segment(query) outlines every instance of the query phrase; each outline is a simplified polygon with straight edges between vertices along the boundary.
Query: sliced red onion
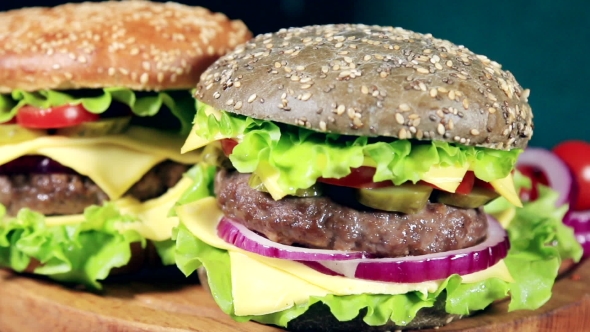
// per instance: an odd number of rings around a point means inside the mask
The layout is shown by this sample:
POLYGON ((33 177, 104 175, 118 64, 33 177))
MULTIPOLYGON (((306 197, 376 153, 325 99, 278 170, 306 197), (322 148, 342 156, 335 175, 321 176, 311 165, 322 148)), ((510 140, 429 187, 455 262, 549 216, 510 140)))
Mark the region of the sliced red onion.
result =
MULTIPOLYGON (((502 227, 496 220, 488 216, 488 235, 485 241, 475 246, 463 249, 427 255, 392 258, 357 259, 341 261, 328 260, 317 262, 333 273, 340 274, 346 277, 385 282, 412 283, 443 279, 455 274, 464 275, 484 270, 494 265, 506 256, 510 246, 506 231, 502 227)), ((313 264, 308 266, 314 268, 313 264)))
POLYGON ((303 248, 280 244, 272 241, 250 230, 241 224, 226 217, 223 217, 217 227, 218 236, 227 242, 241 249, 267 257, 291 260, 309 261, 330 260, 341 260, 356 259, 365 257, 363 252, 353 252, 330 250, 326 250, 303 248))
POLYGON ((590 256, 590 232, 582 232, 578 233, 575 233, 576 240, 579 242, 582 247, 584 252, 583 256, 586 257, 590 256))
POLYGON ((590 233, 590 210, 582 211, 577 211, 569 210, 565 216, 564 215, 563 223, 570 227, 574 229, 574 233, 590 233))
POLYGON ((558 157, 550 151, 542 148, 528 148, 518 157, 517 166, 531 166, 538 169, 544 173, 547 178, 550 187, 559 193, 559 197, 556 203, 556 206, 561 206, 569 201, 572 190, 572 176, 566 164, 558 157))

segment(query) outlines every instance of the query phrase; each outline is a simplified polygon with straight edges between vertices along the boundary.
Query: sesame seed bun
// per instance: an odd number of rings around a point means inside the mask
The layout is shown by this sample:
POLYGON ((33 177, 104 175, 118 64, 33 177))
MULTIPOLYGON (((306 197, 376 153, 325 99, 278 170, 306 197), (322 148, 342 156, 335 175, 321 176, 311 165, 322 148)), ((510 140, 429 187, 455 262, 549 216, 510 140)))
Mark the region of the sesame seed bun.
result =
POLYGON ((510 72, 502 70, 499 64, 448 41, 398 28, 360 25, 326 25, 284 29, 276 33, 259 35, 220 59, 203 73, 195 94, 196 98, 216 108, 239 114, 305 127, 319 131, 359 136, 385 136, 403 139, 438 140, 504 150, 525 147, 533 134, 532 113, 527 100, 529 92, 521 87, 510 72))
POLYGON ((136 90, 193 89, 202 71, 221 55, 252 36, 242 21, 230 21, 224 14, 214 13, 200 7, 192 7, 174 3, 155 3, 144 1, 112 2, 67 4, 51 8, 27 8, 0 13, 0 93, 7 93, 15 89, 28 90, 97 88, 111 86, 121 86, 136 90))

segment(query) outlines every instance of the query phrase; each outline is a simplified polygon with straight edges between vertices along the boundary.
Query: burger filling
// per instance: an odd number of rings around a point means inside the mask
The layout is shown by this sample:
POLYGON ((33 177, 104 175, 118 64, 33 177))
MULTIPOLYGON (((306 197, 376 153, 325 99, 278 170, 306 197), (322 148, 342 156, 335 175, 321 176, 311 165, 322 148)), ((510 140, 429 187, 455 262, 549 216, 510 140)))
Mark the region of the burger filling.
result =
POLYGON ((396 257, 412 255, 422 255, 460 249, 472 246, 484 240, 487 232, 487 219, 482 209, 465 209, 428 201, 420 211, 411 214, 383 211, 366 207, 354 200, 354 189, 328 185, 322 185, 323 193, 315 197, 301 197, 289 196, 276 201, 267 193, 252 188, 249 184, 250 174, 242 174, 236 171, 220 170, 216 176, 215 191, 219 205, 226 216, 241 223, 248 228, 264 235, 272 241, 287 245, 296 245, 310 248, 355 251, 361 251, 375 257, 396 257))
MULTIPOLYGON (((28 208, 48 216, 53 215, 69 215, 82 213, 86 207, 93 205, 100 205, 109 200, 107 194, 88 177, 79 174, 70 168, 65 167, 47 157, 39 156, 24 156, 0 167, 0 204, 4 205, 7 210, 8 215, 16 215, 21 208, 28 208)), ((128 190, 126 194, 133 197, 142 202, 159 196, 176 185, 190 166, 167 160, 155 166, 128 190)))

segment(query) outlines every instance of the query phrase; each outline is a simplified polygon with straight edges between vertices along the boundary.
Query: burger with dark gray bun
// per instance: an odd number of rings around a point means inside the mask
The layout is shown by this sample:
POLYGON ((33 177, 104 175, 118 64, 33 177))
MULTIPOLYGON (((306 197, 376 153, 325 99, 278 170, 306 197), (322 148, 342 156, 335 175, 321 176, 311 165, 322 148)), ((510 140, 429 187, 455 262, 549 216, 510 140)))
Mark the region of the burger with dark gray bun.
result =
POLYGON ((496 218, 486 214, 483 207, 493 201, 503 202, 499 206, 522 206, 512 178, 516 159, 533 134, 532 112, 527 100, 529 95, 501 65, 450 42, 399 28, 359 25, 329 25, 287 29, 258 36, 222 57, 204 72, 195 92, 198 111, 183 151, 189 152, 207 145, 208 157, 194 172, 195 183, 175 208, 181 222, 175 233, 177 265, 186 275, 204 267, 210 291, 222 310, 238 321, 250 320, 298 331, 382 331, 440 326, 485 308, 495 301, 510 296, 509 310, 538 308, 548 300, 562 257, 580 258, 580 249, 557 213, 538 216, 534 207, 495 209, 496 218))
POLYGON ((199 150, 181 156, 180 149, 196 111, 190 91, 197 84, 200 74, 221 55, 251 37, 244 24, 199 7, 191 7, 174 3, 130 2, 64 4, 53 8, 27 8, 0 13, 0 266, 48 276, 57 280, 81 284, 96 288, 112 269, 133 263, 140 267, 146 243, 153 243, 165 263, 172 264, 171 230, 178 222, 176 217, 168 215, 170 209, 191 182, 184 173, 202 158, 199 150))

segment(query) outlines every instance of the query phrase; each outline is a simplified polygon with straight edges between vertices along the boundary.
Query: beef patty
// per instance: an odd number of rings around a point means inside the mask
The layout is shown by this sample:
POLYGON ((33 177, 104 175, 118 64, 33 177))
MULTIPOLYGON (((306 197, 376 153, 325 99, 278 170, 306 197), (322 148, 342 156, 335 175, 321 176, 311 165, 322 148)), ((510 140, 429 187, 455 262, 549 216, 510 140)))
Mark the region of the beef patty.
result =
MULTIPOLYGON (((16 215, 21 208, 28 208, 46 215, 66 215, 82 213, 87 206, 94 205, 99 205, 108 200, 108 196, 88 177, 77 174, 48 173, 50 174, 22 174, 0 175, 0 204, 5 206, 9 215, 16 215)), ((189 166, 170 161, 164 161, 153 168, 128 190, 126 194, 143 201, 160 196, 177 183, 189 166)))
POLYGON ((278 243, 312 248, 367 252, 378 257, 394 257, 429 254, 470 247, 482 241, 487 235, 487 218, 482 209, 461 209, 438 203, 428 203, 424 210, 415 214, 408 214, 380 211, 362 211, 339 203, 326 196, 308 198, 288 197, 275 201, 268 194, 251 188, 248 184, 249 174, 241 174, 234 171, 220 170, 216 176, 215 187, 218 203, 225 215, 234 220, 278 243))

